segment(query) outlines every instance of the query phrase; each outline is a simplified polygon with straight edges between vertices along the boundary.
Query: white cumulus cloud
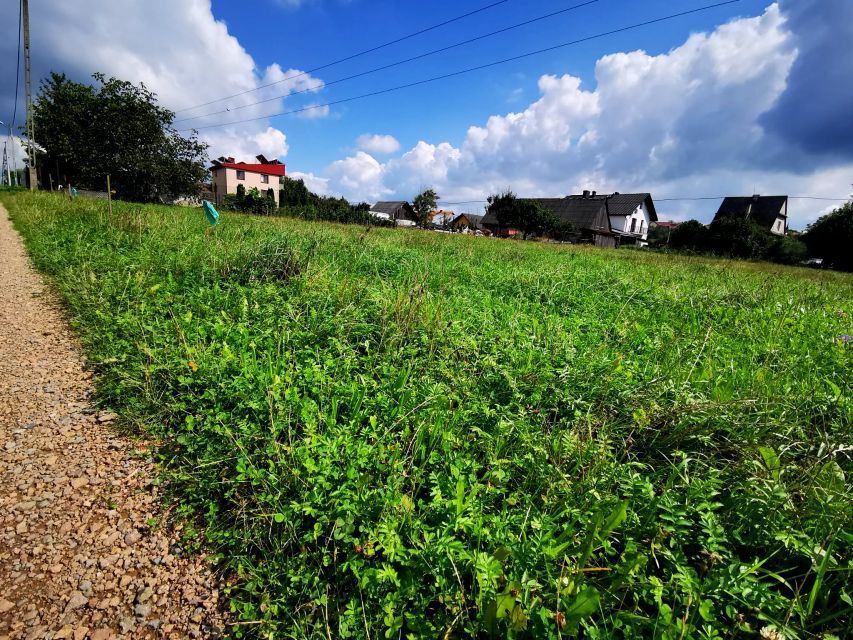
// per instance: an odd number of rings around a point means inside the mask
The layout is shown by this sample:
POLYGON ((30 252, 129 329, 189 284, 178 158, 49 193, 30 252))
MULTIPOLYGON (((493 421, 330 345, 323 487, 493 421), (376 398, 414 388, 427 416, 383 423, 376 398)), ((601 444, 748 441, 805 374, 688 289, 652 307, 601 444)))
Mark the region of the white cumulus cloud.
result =
POLYGON ((359 136, 356 142, 359 149, 372 153, 383 154, 388 154, 393 153, 399 150, 401 146, 397 139, 390 135, 372 134, 364 134, 359 136))
POLYGON ((334 162, 326 169, 325 173, 331 192, 341 194, 353 200, 364 200, 373 201, 381 199, 392 192, 384 185, 384 166, 369 154, 359 150, 355 155, 334 162))
MULTIPOLYGON (((651 191, 656 197, 736 195, 755 192, 797 195, 823 189, 831 195, 846 187, 853 168, 853 152, 838 166, 799 168, 796 162, 779 166, 784 145, 761 125, 761 119, 788 89, 789 74, 799 53, 796 22, 772 3, 760 16, 732 20, 710 32, 693 34, 680 46, 656 56, 640 50, 603 56, 595 66, 595 86, 585 87, 574 75, 543 75, 537 83, 541 97, 522 111, 489 117, 484 124, 470 127, 460 147, 423 141, 399 157, 380 163, 371 156, 354 156, 332 164, 326 172, 329 189, 359 199, 379 194, 410 198, 424 185, 434 186, 445 201, 475 200, 508 187, 527 196, 559 196, 589 188, 601 191, 651 191)), ((703 204, 663 204, 660 211, 678 216, 693 215, 707 220, 718 204, 710 201, 703 204)), ((815 205, 804 200, 791 200, 792 224, 803 227, 814 215, 815 205)))
MULTIPOLYGON (((284 132, 273 134, 263 116, 284 110, 284 97, 298 91, 315 92, 323 87, 322 80, 296 69, 283 69, 276 63, 259 70, 252 57, 229 31, 226 24, 213 17, 210 0, 148 0, 143 3, 106 0, 87 0, 85 10, 75 3, 58 0, 44 0, 31 4, 31 35, 39 56, 34 56, 33 78, 43 78, 50 70, 61 70, 75 81, 89 83, 95 71, 136 83, 142 82, 157 94, 160 104, 177 112, 176 129, 199 127, 201 138, 211 144, 210 156, 255 154, 264 152, 268 157, 282 157, 287 151, 284 132), (259 117, 258 122, 213 129, 202 129, 207 125, 259 117), (188 109, 235 93, 233 98, 192 109, 188 109), (263 99, 262 105, 246 106, 263 99)), ((0 23, 0 57, 14 59, 16 20, 5 20, 0 23)), ((15 79, 4 74, 0 84, 0 108, 10 113, 15 79)))
POLYGON ((328 117, 330 113, 330 108, 327 104, 311 103, 301 109, 304 109, 295 114, 299 118, 312 120, 315 119, 320 119, 328 117))

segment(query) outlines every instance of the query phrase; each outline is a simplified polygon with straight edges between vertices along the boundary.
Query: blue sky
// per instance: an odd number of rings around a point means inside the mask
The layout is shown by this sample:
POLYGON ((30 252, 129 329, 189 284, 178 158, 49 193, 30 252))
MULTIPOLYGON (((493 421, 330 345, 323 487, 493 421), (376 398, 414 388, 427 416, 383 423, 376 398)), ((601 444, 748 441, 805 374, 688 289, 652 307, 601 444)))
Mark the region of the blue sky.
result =
MULTIPOLYGON (((652 54, 664 52, 682 43, 691 32, 708 30, 734 17, 761 14, 767 3, 751 0, 623 33, 425 86, 334 107, 332 118, 308 121, 292 115, 274 119, 275 126, 287 131, 292 169, 315 173, 353 148, 357 137, 369 130, 392 135, 407 149, 422 139, 462 144, 468 126, 485 121, 490 115, 524 107, 538 97, 537 80, 543 74, 574 74, 593 87, 595 61, 610 52, 643 49, 652 54)), ((311 69, 493 3, 488 0, 453 2, 442 0, 426 3, 355 0, 309 0, 297 6, 270 0, 274 19, 258 21, 256 12, 246 12, 244 3, 215 0, 212 11, 244 45, 260 67, 279 62, 298 69, 311 69)), ((325 102, 382 89, 521 54, 704 5, 714 2, 651 0, 606 0, 469 45, 332 87, 319 94, 325 102)), ((582 3, 539 0, 511 1, 393 46, 319 72, 318 77, 330 81, 430 51, 582 3)), ((287 108, 295 108, 318 101, 313 96, 294 98, 287 108)))
MULTIPOLYGON (((267 118, 268 114, 334 101, 489 62, 708 4, 714 0, 602 0, 493 38, 340 84, 326 83, 579 4, 585 0, 508 0, 470 17, 353 60, 309 73, 303 72, 490 4, 490 0, 424 3, 356 0, 145 0, 88 0, 85 13, 64 0, 41 0, 31 6, 34 78, 56 69, 81 82, 97 72, 147 84, 179 117, 178 128, 195 126, 210 145, 211 156, 230 155, 249 161, 258 153, 283 159, 291 176, 303 178, 313 190, 358 200, 411 199, 421 187, 435 187, 446 202, 473 202, 506 187, 527 196, 559 196, 585 189, 652 192, 662 218, 709 220, 718 203, 669 198, 762 193, 847 197, 853 178, 853 60, 846 48, 853 39, 853 3, 848 0, 746 0, 423 86, 294 115, 267 118), (199 109, 186 109, 236 92, 243 95, 199 109), (219 126, 250 117, 252 122, 219 126)), ((0 120, 11 116, 14 92, 15 23, 7 19, 0 26, 0 120)), ((801 228, 840 202, 794 199, 790 210, 793 226, 801 228)), ((480 212, 480 203, 447 207, 480 212)))

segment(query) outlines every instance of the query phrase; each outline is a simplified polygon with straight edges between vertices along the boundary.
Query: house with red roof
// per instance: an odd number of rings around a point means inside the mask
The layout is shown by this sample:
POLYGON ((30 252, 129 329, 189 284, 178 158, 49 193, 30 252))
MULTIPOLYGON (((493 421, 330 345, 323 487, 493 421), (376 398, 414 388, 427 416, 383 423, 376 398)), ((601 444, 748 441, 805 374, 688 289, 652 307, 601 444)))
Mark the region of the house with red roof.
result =
POLYGON ((268 160, 262 155, 256 156, 257 163, 253 164, 242 162, 236 162, 234 157, 221 157, 214 161, 209 169, 212 175, 212 185, 214 201, 217 206, 222 204, 226 194, 236 194, 238 186, 242 184, 247 191, 256 188, 264 195, 271 188, 277 206, 279 199, 280 179, 285 176, 285 165, 277 160, 268 160))

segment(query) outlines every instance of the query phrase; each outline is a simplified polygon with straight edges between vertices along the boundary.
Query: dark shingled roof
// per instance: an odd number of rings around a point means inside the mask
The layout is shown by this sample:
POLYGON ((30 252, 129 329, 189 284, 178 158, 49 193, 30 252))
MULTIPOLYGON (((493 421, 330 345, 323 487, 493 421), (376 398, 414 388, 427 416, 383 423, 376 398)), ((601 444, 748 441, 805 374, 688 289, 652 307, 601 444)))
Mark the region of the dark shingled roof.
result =
POLYGON ((559 219, 564 222, 571 222, 578 229, 584 229, 610 231, 610 225, 606 213, 604 196, 593 196, 585 198, 581 196, 570 196, 563 198, 534 198, 530 199, 552 212, 559 219))
POLYGON ((404 219, 413 220, 412 211, 411 207, 407 201, 385 201, 378 202, 369 209, 374 212, 388 214, 393 219, 404 219))
MULTIPOLYGON (((627 216, 634 212, 638 206, 645 204, 652 222, 657 221, 657 215, 651 195, 647 193, 624 194, 617 193, 610 195, 592 195, 585 197, 581 195, 573 195, 562 198, 529 198, 549 210, 563 222, 571 222, 578 230, 585 229, 596 231, 611 231, 608 215, 613 216, 627 216)), ((485 225, 498 226, 497 220, 493 215, 487 214, 481 222, 485 225)))
POLYGON ((611 216, 627 216, 633 213, 640 205, 645 204, 648 211, 651 223, 657 221, 657 213, 650 193, 633 193, 629 194, 615 193, 610 198, 608 202, 609 212, 611 216))
POLYGON ((725 198, 715 216, 715 220, 720 217, 732 217, 748 219, 770 229, 778 217, 786 218, 788 196, 761 196, 755 195, 748 197, 729 197, 725 198))
POLYGON ((481 226, 483 225, 488 226, 492 226, 496 227, 499 226, 496 216, 490 213, 486 213, 483 217, 480 222, 481 226))
MULTIPOLYGON (((584 229, 610 231, 610 226, 605 210, 605 200, 603 196, 599 196, 584 198, 580 196, 570 196, 562 198, 532 198, 526 199, 536 202, 553 213, 559 219, 564 222, 570 222, 578 229, 584 229)), ((499 226, 497 219, 493 214, 486 214, 481 221, 482 226, 499 226)))

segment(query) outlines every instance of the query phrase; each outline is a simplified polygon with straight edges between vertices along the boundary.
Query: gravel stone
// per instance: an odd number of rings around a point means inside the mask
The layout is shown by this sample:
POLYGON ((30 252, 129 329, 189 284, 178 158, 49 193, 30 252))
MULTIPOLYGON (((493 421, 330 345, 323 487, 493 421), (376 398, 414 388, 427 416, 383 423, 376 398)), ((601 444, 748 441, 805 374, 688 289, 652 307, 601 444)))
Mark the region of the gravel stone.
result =
POLYGON ((67 603, 65 608, 66 612, 82 608, 88 603, 88 598, 79 592, 75 592, 69 599, 67 603))
POLYGON ((67 312, 52 291, 30 265, 19 235, 14 231, 4 208, 0 205, 0 479, 0 626, 0 640, 44 639, 63 640, 182 637, 204 630, 199 637, 221 637, 226 628, 217 579, 202 555, 170 553, 181 537, 163 508, 150 442, 121 438, 114 426, 121 418, 93 406, 93 382, 77 340, 67 323, 67 312), (180 596, 188 590, 207 591, 217 606, 205 611, 203 626, 189 620, 196 608, 180 596), (156 533, 143 536, 152 517, 159 523, 156 533), (131 614, 152 619, 142 628, 131 614), (138 602, 139 587, 150 594, 138 602))
POLYGON ((145 618, 150 615, 152 608, 149 604, 137 604, 134 608, 134 612, 137 617, 141 618, 145 618))

